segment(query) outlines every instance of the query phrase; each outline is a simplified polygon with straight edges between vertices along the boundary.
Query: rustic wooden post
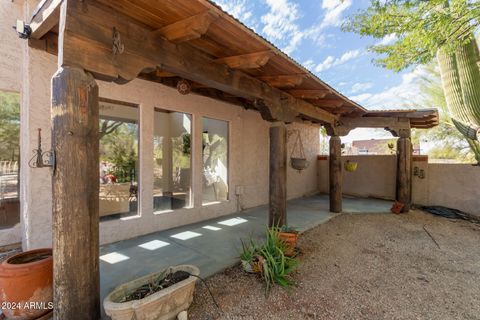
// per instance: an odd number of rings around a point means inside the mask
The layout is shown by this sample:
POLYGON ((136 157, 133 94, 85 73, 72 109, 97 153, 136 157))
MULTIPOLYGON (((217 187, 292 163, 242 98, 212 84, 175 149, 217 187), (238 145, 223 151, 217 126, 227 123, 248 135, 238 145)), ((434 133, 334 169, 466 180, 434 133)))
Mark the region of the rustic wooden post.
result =
POLYGON ((396 191, 396 201, 405 204, 401 212, 409 212, 411 205, 411 186, 412 180, 411 176, 412 158, 412 148, 410 136, 410 129, 400 129, 398 133, 399 137, 397 141, 397 168, 396 191))
POLYGON ((331 135, 329 142, 329 191, 330 207, 330 211, 337 213, 342 212, 342 172, 341 149, 341 138, 337 135, 331 135))
POLYGON ((287 172, 287 158, 286 135, 286 125, 282 122, 273 122, 270 128, 269 134, 270 136, 270 158, 269 181, 269 227, 286 225, 287 221, 286 199, 287 197, 286 178, 287 172))
POLYGON ((52 179, 53 197, 53 249, 54 271, 54 319, 100 319, 99 264, 99 204, 98 200, 99 186, 99 121, 98 88, 94 78, 82 69, 64 66, 60 68, 52 78, 52 144, 56 157, 56 168, 52 179))

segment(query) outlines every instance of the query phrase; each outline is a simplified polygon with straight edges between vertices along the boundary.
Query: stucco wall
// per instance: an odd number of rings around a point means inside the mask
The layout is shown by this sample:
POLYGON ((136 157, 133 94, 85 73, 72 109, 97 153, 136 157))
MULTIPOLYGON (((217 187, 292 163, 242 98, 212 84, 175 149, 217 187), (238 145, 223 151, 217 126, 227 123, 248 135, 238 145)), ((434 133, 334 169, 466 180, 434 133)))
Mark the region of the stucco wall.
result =
POLYGON ((460 164, 441 164, 433 163, 428 165, 428 192, 429 204, 434 205, 440 205, 455 208, 473 214, 480 216, 480 190, 479 186, 480 178, 480 167, 476 166, 460 164))
MULTIPOLYGON (((139 216, 133 218, 104 221, 100 223, 100 231, 101 243, 107 243, 235 212, 239 208, 248 208, 268 203, 268 193, 269 123, 262 120, 258 112, 246 110, 240 107, 192 94, 185 96, 178 94, 176 90, 162 85, 137 79, 125 85, 119 85, 98 81, 100 96, 106 98, 137 104, 140 106, 140 144, 139 161, 140 173, 139 204, 139 216), (153 117, 154 107, 193 114, 193 128, 192 155, 193 164, 192 179, 195 207, 157 214, 153 213, 152 195, 153 191, 153 117), (230 194, 229 201, 206 206, 201 205, 202 181, 202 161, 201 152, 202 120, 203 116, 229 121, 230 138, 229 143, 229 180, 230 194)), ((37 142, 36 129, 43 128, 43 150, 50 149, 50 79, 57 69, 56 57, 41 51, 28 48, 25 41, 17 38, 9 28, 8 32, 13 35, 7 40, 20 48, 19 67, 11 69, 13 73, 20 72, 23 76, 11 75, 6 78, 16 79, 16 87, 22 94, 21 133, 21 154, 22 158, 21 181, 21 228, 7 231, 14 234, 17 240, 22 240, 24 249, 51 246, 51 173, 49 168, 34 169, 28 168, 28 161, 37 142)), ((306 155, 311 164, 308 169, 301 173, 289 168, 287 176, 288 199, 314 193, 317 189, 317 174, 316 157, 319 151, 319 128, 309 125, 291 124, 288 129, 300 129, 305 148, 306 155)), ((8 1, 0 3, 2 21, 12 21, 8 26, 14 23, 15 17, 22 18, 12 13, 10 6, 16 6, 18 2, 12 3, 8 1)), ((29 16, 37 1, 29 1, 32 6, 25 7, 25 16, 29 16)), ((0 58, 0 65, 10 63, 4 54, 0 58)), ((7 244, 8 240, 2 241, 0 232, 0 245, 7 244)), ((289 153, 293 144, 292 137, 289 141, 289 153)), ((2 36, 7 32, 1 29, 2 36)))
MULTIPOLYGON (((439 205, 457 209, 471 214, 480 215, 480 189, 478 185, 480 178, 480 167, 466 164, 450 164, 428 163, 427 159, 414 157, 412 172, 423 170, 424 178, 417 175, 412 175, 412 200, 415 205, 439 205)), ((394 199, 395 195, 396 156, 392 155, 379 156, 375 155, 363 155, 361 156, 346 156, 342 158, 343 162, 347 159, 358 162, 358 168, 356 172, 343 172, 343 194, 352 195, 363 197, 372 197, 388 199, 394 199)), ((328 157, 319 157, 318 164, 318 183, 320 192, 328 193, 328 157)))
MULTIPOLYGON (((19 41, 11 26, 14 25, 16 17, 22 19, 24 15, 23 10, 24 10, 23 1, 1 1, 0 6, 0 90, 5 91, 22 92, 22 69, 24 45, 23 41, 19 41)), ((17 225, 10 229, 4 229, 0 230, 0 244, 6 244, 17 243, 21 241, 21 230, 20 225, 17 225)))

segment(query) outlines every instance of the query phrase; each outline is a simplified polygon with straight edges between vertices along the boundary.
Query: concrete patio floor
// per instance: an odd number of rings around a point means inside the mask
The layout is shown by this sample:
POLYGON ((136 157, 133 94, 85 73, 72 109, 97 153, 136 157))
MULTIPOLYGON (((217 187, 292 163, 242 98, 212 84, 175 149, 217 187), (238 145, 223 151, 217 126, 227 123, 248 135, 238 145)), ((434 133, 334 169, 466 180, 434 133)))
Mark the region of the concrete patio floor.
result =
MULTIPOLYGON (((101 300, 118 285, 153 272, 159 271, 171 265, 186 264, 196 265, 201 270, 201 277, 208 277, 238 262, 241 245, 240 239, 247 240, 251 238, 258 241, 264 237, 268 210, 267 206, 261 206, 218 218, 194 224, 154 233, 102 246, 100 252, 101 300)), ((337 214, 328 211, 329 204, 328 195, 316 195, 309 197, 301 198, 288 201, 288 225, 293 227, 302 232, 312 228, 327 221, 337 214)), ((381 200, 344 197, 343 206, 345 213, 388 213, 393 202, 381 200)))

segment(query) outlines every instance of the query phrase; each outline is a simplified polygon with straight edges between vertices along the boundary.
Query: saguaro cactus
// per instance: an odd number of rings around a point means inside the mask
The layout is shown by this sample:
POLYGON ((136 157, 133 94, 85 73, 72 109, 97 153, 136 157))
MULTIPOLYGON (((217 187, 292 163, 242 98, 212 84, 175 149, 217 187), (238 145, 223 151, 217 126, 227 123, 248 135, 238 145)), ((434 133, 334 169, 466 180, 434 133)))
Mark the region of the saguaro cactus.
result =
POLYGON ((473 152, 478 163, 480 163, 480 96, 480 70, 477 64, 480 59, 476 42, 472 36, 468 42, 461 46, 453 53, 448 53, 441 49, 437 53, 437 59, 440 69, 441 78, 449 112, 453 122, 456 127, 466 138, 473 152))

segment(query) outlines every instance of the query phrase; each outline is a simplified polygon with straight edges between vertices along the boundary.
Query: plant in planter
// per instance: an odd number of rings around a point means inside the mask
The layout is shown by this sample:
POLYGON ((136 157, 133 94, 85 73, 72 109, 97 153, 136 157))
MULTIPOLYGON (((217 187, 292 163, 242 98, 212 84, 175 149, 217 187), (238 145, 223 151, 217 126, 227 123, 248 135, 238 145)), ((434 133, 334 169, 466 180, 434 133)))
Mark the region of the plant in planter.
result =
POLYGON ((305 154, 304 149, 299 130, 293 130, 292 133, 296 133, 295 143, 294 144, 292 150, 290 160, 291 167, 299 171, 306 169, 309 165, 309 163, 307 159, 305 154), (297 155, 295 155, 297 148, 298 150, 297 155))
POLYGON ((261 266, 260 272, 264 281, 266 284, 266 292, 268 293, 272 285, 277 284, 285 288, 288 288, 293 285, 293 281, 288 276, 296 269, 298 262, 295 258, 289 257, 284 254, 287 249, 286 243, 279 238, 279 228, 267 229, 267 240, 261 245, 255 245, 251 240, 249 246, 245 246, 241 256, 243 267, 245 261, 250 261, 251 268, 247 267, 246 271, 251 270, 255 272, 256 266, 261 266))
POLYGON ((356 171, 357 167, 358 167, 358 163, 357 162, 349 161, 351 160, 346 160, 345 164, 344 162, 344 167, 347 172, 352 172, 356 171))
POLYGON ((44 316, 48 318, 48 314, 52 312, 53 304, 53 264, 52 249, 38 249, 17 254, 5 260, 0 266, 0 300, 5 304, 2 307, 3 314, 9 319, 21 319, 25 320, 36 319, 40 319, 44 316), (29 304, 30 302, 39 304, 43 308, 24 308, 25 304, 29 304))
POLYGON ((195 284, 200 272, 197 267, 190 265, 180 265, 142 277, 124 284, 118 287, 106 297, 103 303, 106 314, 114 320, 148 319, 155 320, 174 320, 180 312, 187 310, 193 299, 193 295, 195 284))

